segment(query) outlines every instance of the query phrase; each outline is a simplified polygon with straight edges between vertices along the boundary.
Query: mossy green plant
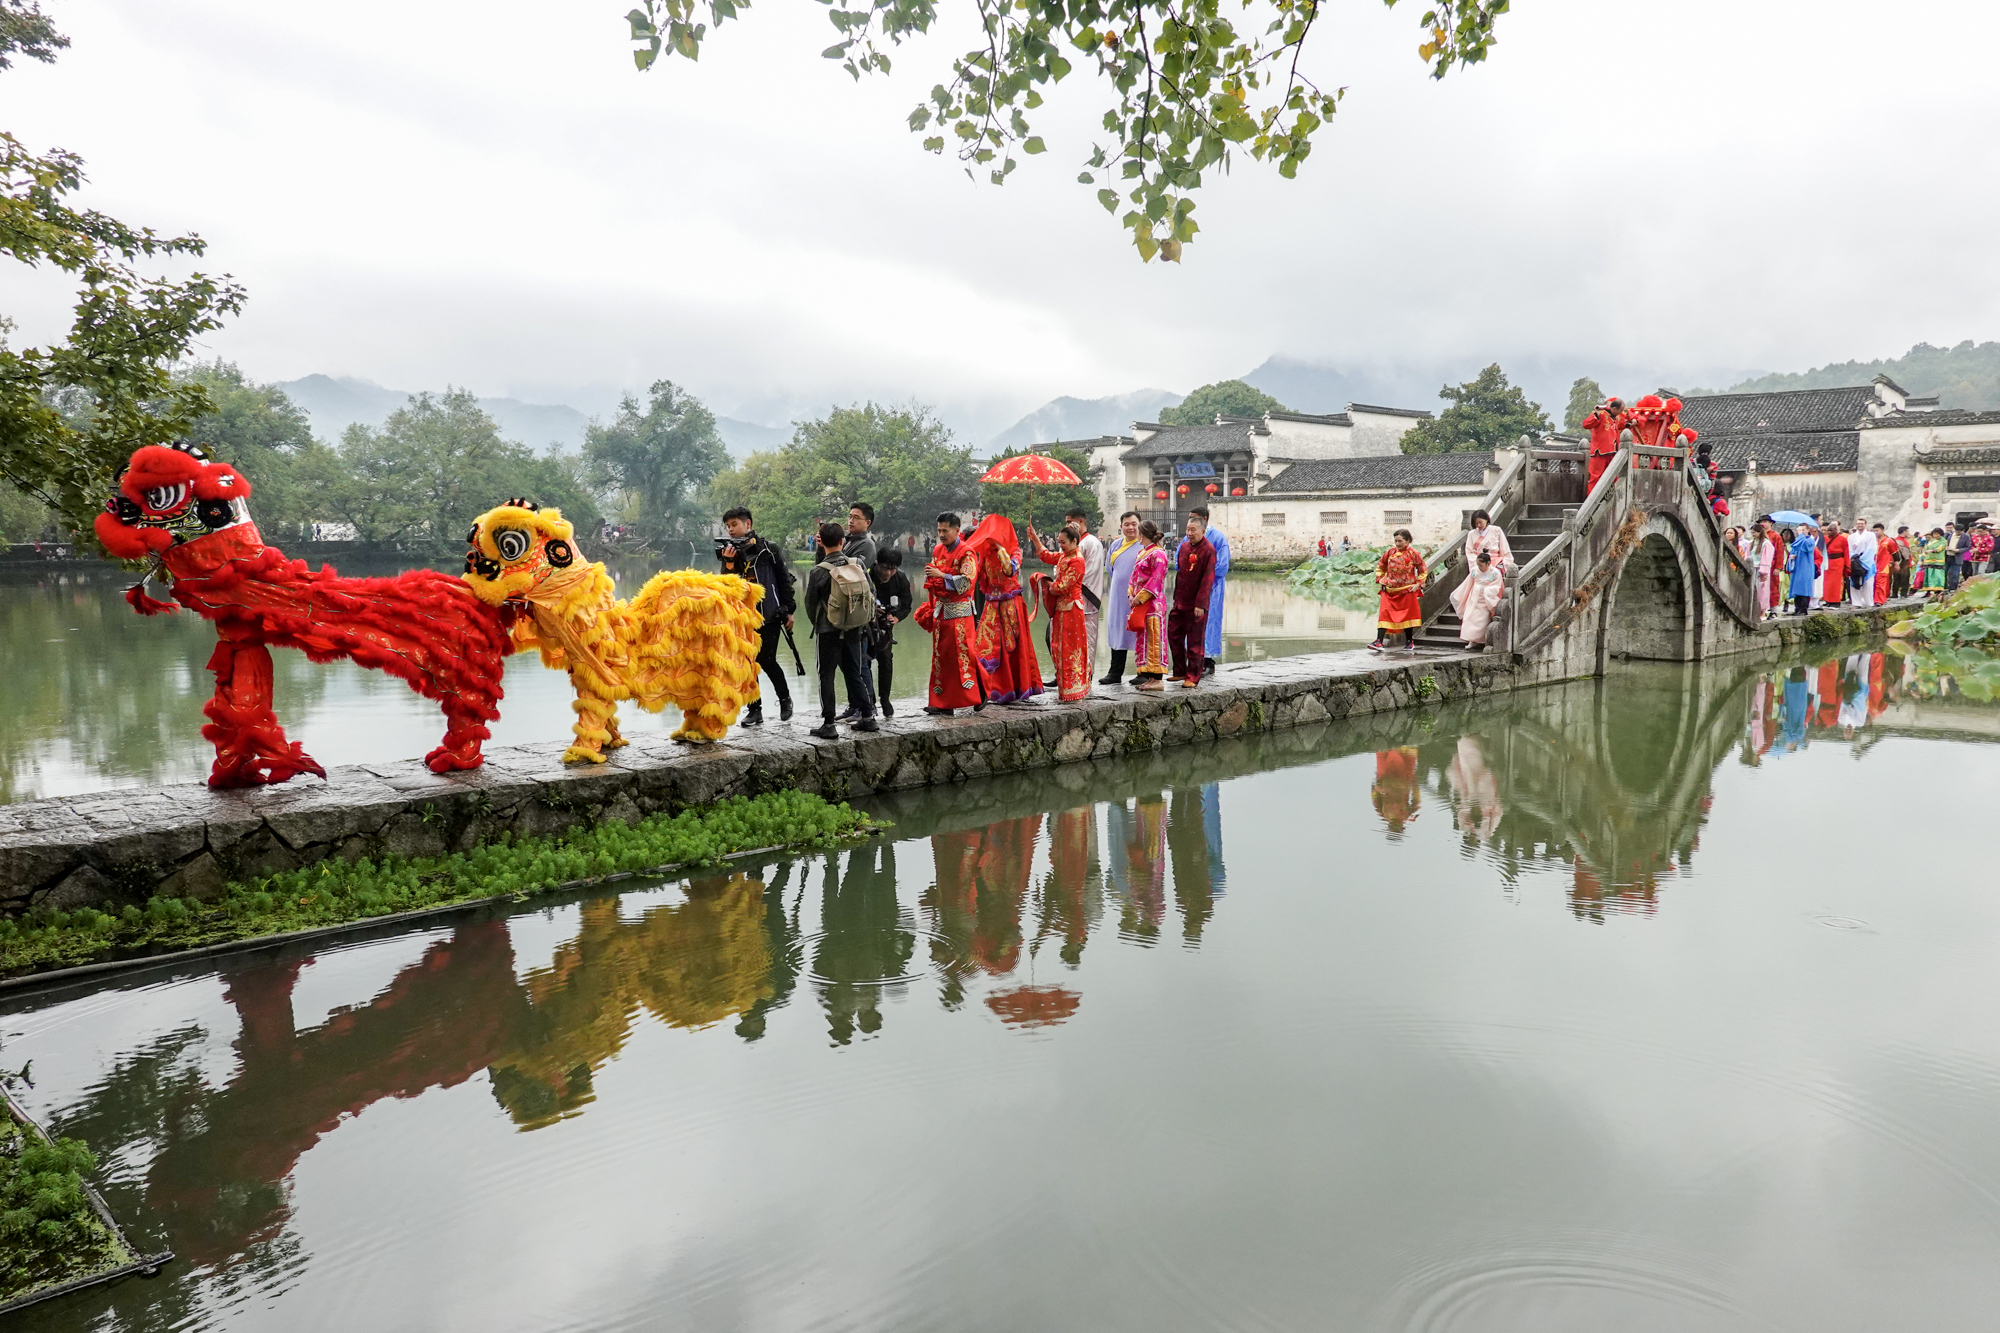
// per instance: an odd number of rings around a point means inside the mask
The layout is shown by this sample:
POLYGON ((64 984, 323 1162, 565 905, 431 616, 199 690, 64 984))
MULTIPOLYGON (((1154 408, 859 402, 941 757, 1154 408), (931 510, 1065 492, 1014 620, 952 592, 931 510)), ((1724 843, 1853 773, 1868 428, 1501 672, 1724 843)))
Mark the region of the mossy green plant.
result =
POLYGON ((730 854, 763 848, 826 847, 867 835, 883 826, 847 806, 796 790, 727 799, 710 806, 630 823, 610 819, 545 838, 502 837, 494 843, 446 856, 331 859, 293 871, 230 884, 212 903, 158 896, 109 911, 87 908, 0 922, 0 972, 12 975, 135 955, 149 955, 357 921, 403 912, 501 896, 521 897, 622 874, 715 864, 730 854))
POLYGON ((46 1287, 62 1284, 131 1263, 133 1257, 91 1206, 85 1192, 84 1176, 96 1168, 95 1158, 84 1143, 70 1139, 46 1140, 0 1109, 0 1302, 15 1300, 46 1287))

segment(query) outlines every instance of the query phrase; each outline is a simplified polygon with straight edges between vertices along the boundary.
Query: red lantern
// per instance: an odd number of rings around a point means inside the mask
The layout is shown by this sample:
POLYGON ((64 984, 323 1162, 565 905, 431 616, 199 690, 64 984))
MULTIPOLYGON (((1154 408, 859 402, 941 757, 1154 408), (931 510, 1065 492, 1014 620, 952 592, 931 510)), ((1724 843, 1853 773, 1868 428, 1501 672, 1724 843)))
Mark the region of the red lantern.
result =
POLYGON ((1211 482, 1205 485, 1204 490, 1211 495, 1219 494, 1221 488, 1215 483, 1211 482))
POLYGON ((1169 491, 1163 488, 1155 492, 1156 499, 1165 500, 1169 497, 1169 491))
POLYGON ((1240 497, 1245 495, 1245 489, 1241 486, 1236 486, 1231 491, 1231 495, 1235 497, 1240 497))
POLYGON ((1183 497, 1188 496, 1190 489, 1186 483, 1182 483, 1176 489, 1178 494, 1183 497))

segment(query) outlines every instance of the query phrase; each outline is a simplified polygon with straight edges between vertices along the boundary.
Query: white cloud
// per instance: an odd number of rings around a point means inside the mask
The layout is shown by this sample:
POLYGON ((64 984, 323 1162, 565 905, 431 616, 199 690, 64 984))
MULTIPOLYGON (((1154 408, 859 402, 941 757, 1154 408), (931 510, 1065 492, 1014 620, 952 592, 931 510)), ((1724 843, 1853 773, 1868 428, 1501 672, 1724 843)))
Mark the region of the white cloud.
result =
MULTIPOLYGON (((1659 368, 1662 376, 1716 366, 1785 368, 2000 333, 2000 262, 1989 236, 2000 193, 1986 52, 2000 39, 2000 15, 1980 4, 1623 4, 1556 0, 1506 16, 1491 61, 1433 84, 1414 57, 1415 14, 1356 0, 1329 14, 1312 72, 1350 93, 1298 182, 1246 163, 1210 184, 1184 266, 1141 266, 1073 173, 1089 142, 1097 94, 1080 67, 1046 111, 1051 151, 995 190, 920 152, 902 119, 966 35, 951 29, 899 49, 897 77, 854 82, 817 54, 828 33, 820 7, 764 5, 715 33, 701 62, 633 72, 615 3, 503 0, 476 8, 360 0, 336 9, 266 0, 70 0, 55 15, 76 44, 54 68, 19 65, 0 79, 0 116, 23 139, 84 154, 96 204, 137 222, 201 231, 253 300, 209 346, 267 379, 324 371, 404 385, 465 384, 482 393, 585 398, 668 375, 734 414, 773 421, 853 396, 931 399, 976 440, 1057 393, 1091 396, 1241 373, 1275 351, 1354 363, 1525 358, 1659 368)), ((8 305, 35 334, 60 313, 49 286, 8 274, 8 305)))

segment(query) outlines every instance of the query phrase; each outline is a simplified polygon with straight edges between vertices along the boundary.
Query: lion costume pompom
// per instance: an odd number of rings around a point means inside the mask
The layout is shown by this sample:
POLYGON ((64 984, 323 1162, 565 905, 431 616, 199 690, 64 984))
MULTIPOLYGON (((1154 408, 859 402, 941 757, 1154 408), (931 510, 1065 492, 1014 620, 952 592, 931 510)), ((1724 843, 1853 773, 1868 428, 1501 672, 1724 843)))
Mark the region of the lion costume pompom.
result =
POLYGON ((525 610, 511 625, 514 651, 539 649, 544 665, 567 672, 576 695, 574 741, 563 760, 604 763, 605 751, 626 744, 616 722, 617 703, 627 699, 654 713, 670 702, 681 708, 685 719, 674 740, 706 743, 721 739, 744 705, 758 698, 756 654, 761 620, 759 587, 735 576, 675 570, 654 575, 630 603, 617 599, 612 579, 602 564, 584 560, 576 548, 572 526, 556 511, 516 498, 478 517, 469 534, 464 581, 482 602, 525 610))

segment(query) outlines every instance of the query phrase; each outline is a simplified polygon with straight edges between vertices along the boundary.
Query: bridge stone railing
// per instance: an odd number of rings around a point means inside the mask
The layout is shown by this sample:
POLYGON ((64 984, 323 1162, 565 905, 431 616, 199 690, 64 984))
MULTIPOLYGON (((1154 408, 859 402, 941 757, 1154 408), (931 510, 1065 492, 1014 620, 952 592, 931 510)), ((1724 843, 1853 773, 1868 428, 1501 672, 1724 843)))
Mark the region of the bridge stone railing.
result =
POLYGON ((1607 563, 1623 560, 1620 538, 1634 515, 1668 517, 1681 531, 1703 593, 1745 630, 1757 624, 1752 573, 1743 558, 1724 538, 1724 525, 1688 480, 1689 449, 1638 445, 1629 430, 1621 435, 1619 450, 1596 485, 1575 509, 1564 511, 1562 533, 1530 561, 1507 575, 1507 589, 1488 640, 1493 650, 1529 654, 1552 641, 1582 607, 1603 592, 1608 579, 1607 563))

